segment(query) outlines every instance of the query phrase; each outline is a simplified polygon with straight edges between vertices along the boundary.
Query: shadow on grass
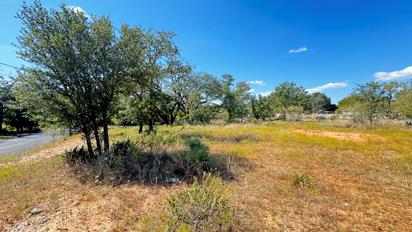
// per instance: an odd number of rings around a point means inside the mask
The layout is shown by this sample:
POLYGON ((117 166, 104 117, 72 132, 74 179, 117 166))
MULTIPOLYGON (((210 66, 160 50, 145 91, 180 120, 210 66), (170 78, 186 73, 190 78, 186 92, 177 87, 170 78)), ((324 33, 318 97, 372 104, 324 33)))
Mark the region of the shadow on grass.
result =
POLYGON ((196 179, 201 180, 208 173, 218 176, 227 181, 235 180, 238 175, 246 170, 250 170, 251 166, 244 160, 238 157, 218 154, 210 154, 208 147, 204 144, 196 137, 187 137, 184 141, 188 149, 174 152, 162 151, 154 151, 149 148, 150 152, 141 149, 138 145, 128 140, 116 143, 108 154, 104 154, 92 159, 85 158, 88 154, 84 148, 79 148, 66 153, 66 158, 69 164, 83 183, 93 181, 97 184, 117 185, 124 184, 161 185, 167 185, 176 184, 182 182, 191 182, 196 179))

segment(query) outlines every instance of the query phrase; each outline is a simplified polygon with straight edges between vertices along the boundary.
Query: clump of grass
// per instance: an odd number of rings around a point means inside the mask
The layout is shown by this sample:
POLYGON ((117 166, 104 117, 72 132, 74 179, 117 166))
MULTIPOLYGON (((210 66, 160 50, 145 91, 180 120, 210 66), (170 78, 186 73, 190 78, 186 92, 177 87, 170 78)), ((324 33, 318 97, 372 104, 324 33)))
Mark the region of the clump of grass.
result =
POLYGON ((226 196, 226 189, 220 178, 214 177, 209 174, 205 178, 202 183, 195 181, 191 187, 182 191, 176 195, 172 196, 167 199, 167 207, 172 217, 173 223, 177 231, 183 230, 186 231, 230 231, 234 225, 233 216, 233 210, 226 196))
POLYGON ((311 179, 307 174, 301 173, 295 173, 293 176, 293 185, 303 189, 303 188, 307 188, 311 189, 314 188, 314 185, 311 179))

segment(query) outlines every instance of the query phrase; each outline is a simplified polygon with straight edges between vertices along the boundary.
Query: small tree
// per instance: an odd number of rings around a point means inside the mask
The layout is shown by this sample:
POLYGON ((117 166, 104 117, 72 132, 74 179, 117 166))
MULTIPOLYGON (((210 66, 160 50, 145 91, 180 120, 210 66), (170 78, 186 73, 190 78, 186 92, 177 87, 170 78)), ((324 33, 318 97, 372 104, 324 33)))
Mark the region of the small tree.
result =
POLYGON ((332 105, 331 101, 330 97, 329 97, 323 93, 317 92, 315 92, 309 96, 309 106, 311 113, 319 113, 323 111, 333 111, 336 109, 336 105, 332 105))
POLYGON ((384 100, 383 105, 383 111, 386 117, 393 118, 393 103, 395 99, 395 97, 398 91, 400 86, 398 82, 394 81, 390 82, 383 84, 382 89, 383 87, 383 96, 384 100))
POLYGON ((227 121, 232 122, 236 117, 240 117, 242 121, 244 116, 247 112, 247 105, 250 98, 250 86, 245 82, 239 82, 233 89, 234 81, 233 76, 227 74, 223 76, 223 81, 221 85, 222 97, 222 103, 221 107, 227 111, 228 117, 227 121))
POLYGON ((245 82, 240 82, 236 85, 236 89, 234 91, 236 111, 235 109, 236 116, 238 116, 242 119, 240 120, 243 121, 244 116, 248 114, 248 110, 247 106, 250 99, 250 91, 251 89, 249 85, 245 82))
POLYGON ((381 84, 377 82, 370 82, 363 85, 359 85, 355 90, 353 94, 357 96, 359 100, 360 106, 359 110, 363 112, 371 125, 381 111, 383 111, 383 105, 385 100, 384 95, 384 91, 381 84))
POLYGON ((275 111, 281 113, 281 117, 283 120, 286 119, 286 114, 289 107, 294 106, 298 107, 307 108, 308 97, 304 88, 299 86, 292 82, 285 82, 276 87, 275 91, 270 95, 270 99, 272 107, 275 111))
POLYGON ((264 120, 270 117, 271 113, 270 105, 269 102, 268 97, 260 96, 262 95, 258 95, 256 96, 252 96, 250 101, 252 113, 255 118, 255 119, 259 120, 260 119, 264 120))

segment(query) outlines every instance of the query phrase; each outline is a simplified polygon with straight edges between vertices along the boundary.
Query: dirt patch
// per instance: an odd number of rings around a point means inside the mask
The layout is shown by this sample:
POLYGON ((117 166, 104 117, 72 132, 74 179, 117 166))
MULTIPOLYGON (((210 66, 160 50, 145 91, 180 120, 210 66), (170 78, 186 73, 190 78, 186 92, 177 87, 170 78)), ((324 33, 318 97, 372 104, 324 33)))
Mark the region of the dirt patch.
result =
POLYGON ((374 135, 365 134, 353 132, 334 132, 330 131, 314 130, 305 130, 298 129, 292 131, 295 132, 307 135, 313 136, 313 135, 317 136, 321 136, 338 139, 341 140, 346 140, 356 142, 365 142, 373 140, 374 141, 383 142, 384 138, 374 135))
POLYGON ((156 188, 151 188, 140 186, 128 186, 124 185, 116 188, 104 186, 83 186, 75 192, 66 195, 54 202, 49 202, 38 206, 42 213, 34 214, 28 213, 23 219, 7 230, 8 232, 27 231, 114 231, 139 230, 138 222, 155 209, 162 209, 164 204, 164 199, 170 194, 183 186, 173 186, 169 188, 160 187, 156 188))

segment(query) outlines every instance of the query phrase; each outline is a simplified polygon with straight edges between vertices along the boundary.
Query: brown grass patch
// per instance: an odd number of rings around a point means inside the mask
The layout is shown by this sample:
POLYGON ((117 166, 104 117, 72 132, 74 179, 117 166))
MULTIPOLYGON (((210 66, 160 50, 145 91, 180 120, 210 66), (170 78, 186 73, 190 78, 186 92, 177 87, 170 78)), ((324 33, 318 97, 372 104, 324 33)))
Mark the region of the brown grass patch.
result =
POLYGON ((372 140, 376 142, 384 142, 385 140, 384 138, 376 135, 371 135, 363 133, 351 132, 338 132, 334 131, 316 130, 296 129, 291 131, 303 134, 310 136, 321 136, 338 139, 341 140, 346 140, 360 143, 372 140))

